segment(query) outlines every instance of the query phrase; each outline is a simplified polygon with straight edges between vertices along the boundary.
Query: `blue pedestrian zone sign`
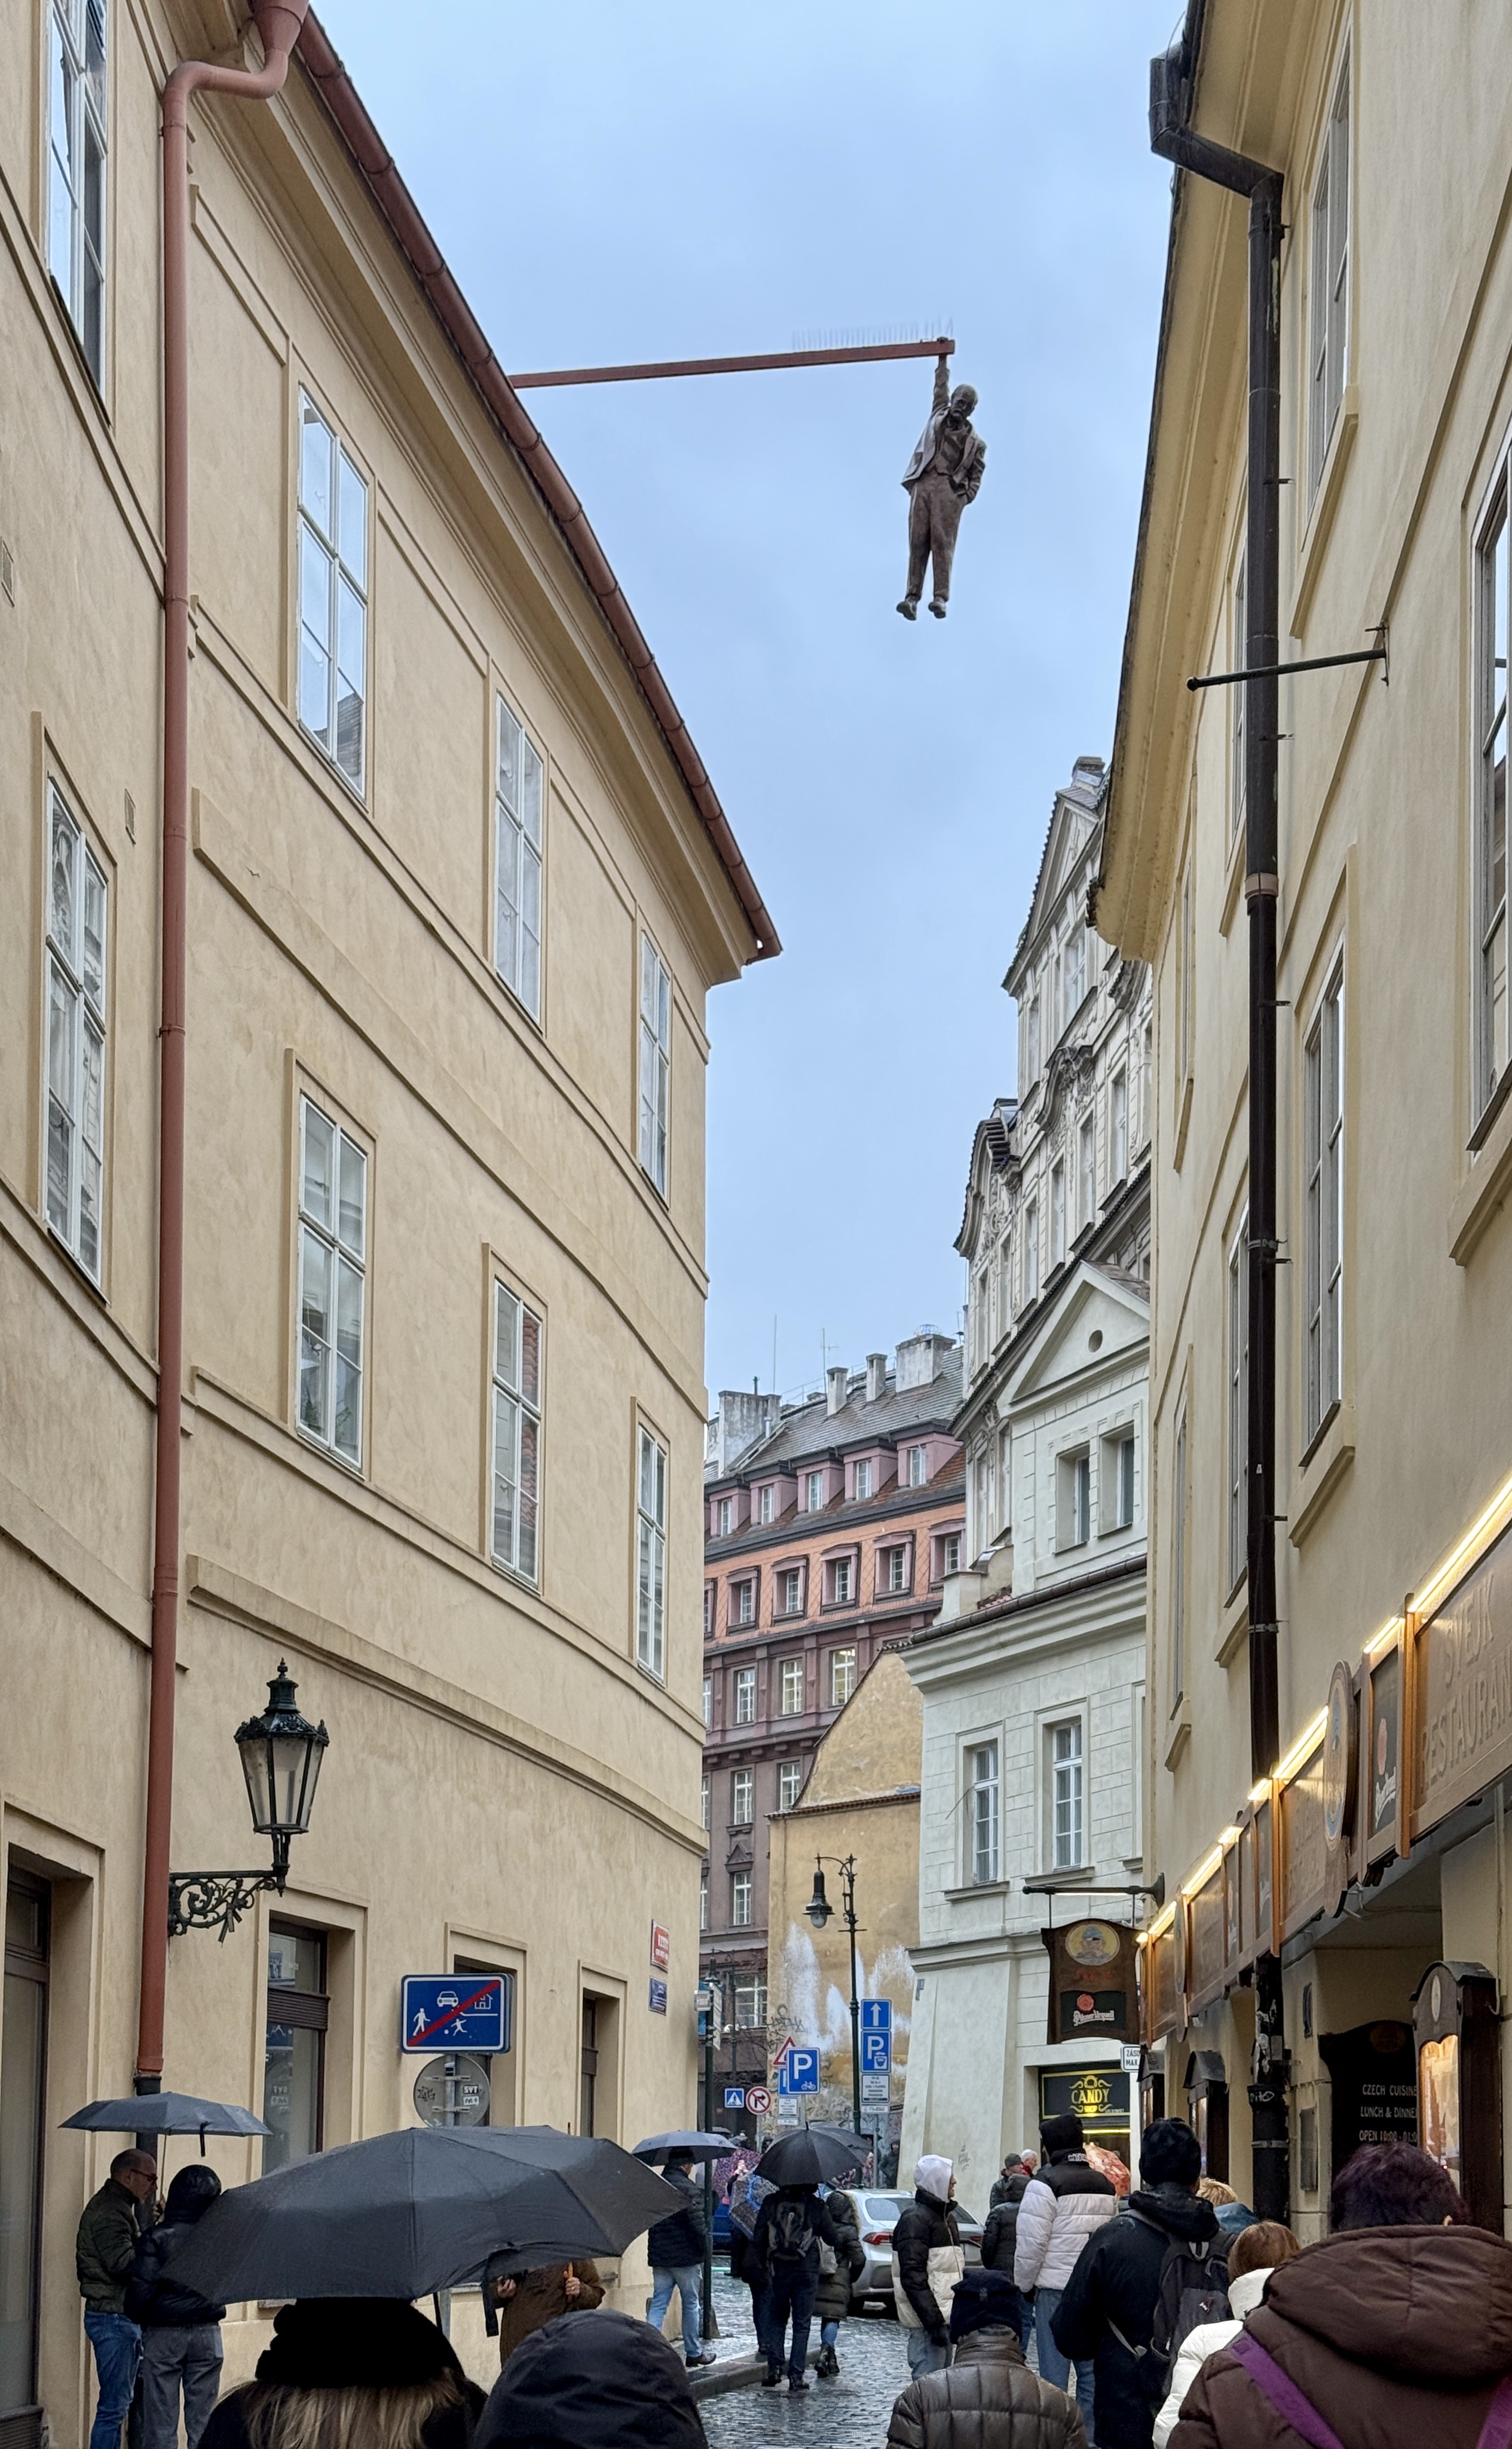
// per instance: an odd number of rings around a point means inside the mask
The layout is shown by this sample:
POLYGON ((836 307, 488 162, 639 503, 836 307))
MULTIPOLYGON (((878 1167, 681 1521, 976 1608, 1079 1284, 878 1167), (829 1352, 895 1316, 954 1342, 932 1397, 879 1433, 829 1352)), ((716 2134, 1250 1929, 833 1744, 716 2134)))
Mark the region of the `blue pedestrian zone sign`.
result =
POLYGON ((861 2001, 859 2018, 862 2072, 868 2073, 881 2073, 890 2072, 892 2005, 887 2000, 861 2001))
POLYGON ((819 2052, 815 2049, 802 2049, 794 2047, 787 2051, 778 2068, 778 2091, 780 2095, 788 2097, 817 2093, 819 2090, 819 2052))
POLYGON ((723 2097, 723 2104, 726 2110, 743 2110, 745 2106, 745 2091, 743 2087, 725 2087, 723 2097))
POLYGON ((513 1976, 465 1973, 447 1977, 406 1976, 401 1982, 401 2049, 408 2054, 430 2054, 455 2048, 485 2055, 508 2052, 511 2045, 513 1976))

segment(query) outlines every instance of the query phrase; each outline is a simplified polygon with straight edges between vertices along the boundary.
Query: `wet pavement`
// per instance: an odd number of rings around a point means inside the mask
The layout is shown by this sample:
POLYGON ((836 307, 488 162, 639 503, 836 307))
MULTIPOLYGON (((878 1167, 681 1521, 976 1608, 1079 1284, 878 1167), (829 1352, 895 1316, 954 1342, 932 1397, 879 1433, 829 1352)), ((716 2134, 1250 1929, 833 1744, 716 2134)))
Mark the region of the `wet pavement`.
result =
MULTIPOLYGON (((842 2323, 836 2349, 841 2368, 838 2380, 819 2382, 811 2374, 809 2393, 790 2400, 786 2388, 769 2391, 758 2386, 702 2401, 699 2410, 712 2449, 758 2449, 808 2442, 815 2449, 883 2449, 894 2400, 909 2379, 904 2336, 895 2320, 870 2313, 842 2323)), ((748 2290, 716 2268, 715 2301, 721 2335, 715 2343, 720 2362, 756 2352, 748 2290)), ((817 2323, 811 2333, 811 2347, 818 2344, 817 2323)))

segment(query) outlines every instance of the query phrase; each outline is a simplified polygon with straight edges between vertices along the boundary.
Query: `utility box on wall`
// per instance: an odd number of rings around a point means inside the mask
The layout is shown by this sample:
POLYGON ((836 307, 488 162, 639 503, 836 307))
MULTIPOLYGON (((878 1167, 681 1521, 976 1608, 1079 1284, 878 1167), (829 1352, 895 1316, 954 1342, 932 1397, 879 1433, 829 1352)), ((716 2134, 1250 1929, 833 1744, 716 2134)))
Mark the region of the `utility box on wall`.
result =
POLYGON ((1481 1963, 1439 1962, 1427 1968, 1414 1996, 1413 2038, 1416 2051, 1420 2145, 1454 2178, 1474 2222, 1499 2235, 1502 2229, 1502 2087, 1496 1980, 1481 1963))

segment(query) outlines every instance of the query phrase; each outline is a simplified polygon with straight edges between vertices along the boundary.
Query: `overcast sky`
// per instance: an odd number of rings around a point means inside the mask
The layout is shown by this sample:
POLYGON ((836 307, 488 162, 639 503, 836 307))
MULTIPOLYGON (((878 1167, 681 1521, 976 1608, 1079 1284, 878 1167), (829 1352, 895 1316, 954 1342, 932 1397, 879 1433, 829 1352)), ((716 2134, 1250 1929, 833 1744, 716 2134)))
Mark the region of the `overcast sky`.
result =
POLYGON ((708 1387, 773 1383, 788 1393, 929 1322, 958 1327, 963 1271, 954 1251, 974 1125, 1013 1081, 1013 1007, 999 985, 1026 911, 1054 788, 1079 753, 1108 754, 1144 452, 1169 204, 1169 170, 1146 149, 1147 59, 1170 39, 1177 0, 448 0, 432 13, 394 0, 317 0, 325 23, 493 344, 510 370, 793 348, 823 337, 952 329, 989 454, 981 496, 965 515, 948 621, 896 617, 906 569, 904 467, 929 403, 928 361, 535 394, 528 405, 580 494, 694 734, 785 945, 710 1001, 708 1387))

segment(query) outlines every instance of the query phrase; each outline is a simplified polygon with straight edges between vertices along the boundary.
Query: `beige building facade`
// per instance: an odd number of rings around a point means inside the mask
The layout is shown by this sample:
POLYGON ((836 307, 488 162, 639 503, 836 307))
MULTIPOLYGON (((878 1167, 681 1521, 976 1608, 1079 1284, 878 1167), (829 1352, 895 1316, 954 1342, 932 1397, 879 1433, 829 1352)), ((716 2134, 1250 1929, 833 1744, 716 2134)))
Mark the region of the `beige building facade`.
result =
MULTIPOLYGON (((414 2120, 397 1988, 404 1973, 510 1976, 513 2046, 491 2060, 491 2115, 634 2138, 693 2115, 699 1910, 706 995, 776 942, 688 737, 564 479, 472 341, 466 308, 313 18, 278 100, 193 103, 189 239, 191 596, 183 1426, 172 1867, 258 1864, 232 1743, 283 1657, 331 1744, 284 1895, 262 1894, 224 1945, 195 1932, 169 1945, 163 2085, 252 2106, 274 2127, 269 2162, 414 2120)), ((7 1701, 0 1735, 0 1832, 10 1887, 0 2094, 0 2432, 81 2441, 92 2391, 72 2266, 75 2219, 122 2140, 56 2131, 84 2100, 130 2091, 137 2037, 153 1543, 163 667, 159 104, 177 57, 258 65, 259 40, 227 0, 0 0, 0 823, 7 881, 0 920, 0 1578, 7 1701)), ((247 2370, 266 2326, 247 2306, 228 2325, 228 2379, 247 2370)), ((264 2147, 211 2143, 228 2182, 258 2174, 264 2147)))
POLYGON ((1512 36, 1505 22, 1452 1, 1430 11, 1341 0, 1215 0, 1189 8, 1183 37, 1192 129, 1284 174, 1280 283, 1279 655, 1283 664, 1389 644, 1389 661, 1282 677, 1278 725, 1276 1479, 1279 1757, 1252 1762, 1246 1560, 1249 1004, 1243 687, 1189 691, 1188 679, 1245 665, 1247 208, 1219 185, 1177 172, 1152 434, 1095 923, 1115 945, 1155 967, 1154 1282, 1150 1362, 1152 1494, 1146 1866, 1169 1884, 1145 1951, 1146 2102, 1196 2117, 1215 2169, 1251 2197, 1259 2184, 1249 2098, 1259 1965, 1279 1959, 1289 2207, 1299 2234, 1324 2231, 1330 2172, 1362 2140, 1417 2134, 1453 2169, 1479 2217, 1503 2224, 1500 2011, 1509 1983, 1502 1783, 1512 1764, 1512 1449, 1501 1326, 1512 1290, 1505 971, 1507 588, 1512 36))

